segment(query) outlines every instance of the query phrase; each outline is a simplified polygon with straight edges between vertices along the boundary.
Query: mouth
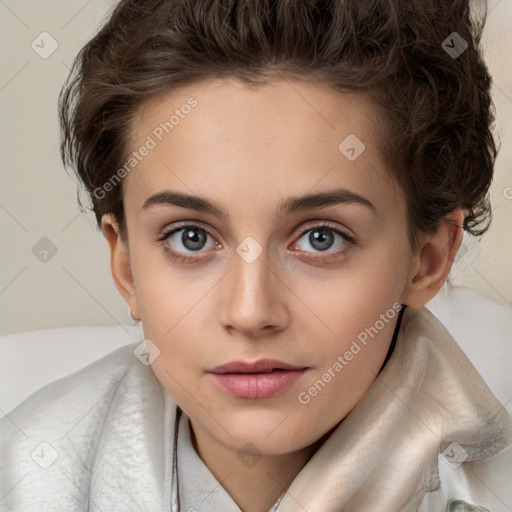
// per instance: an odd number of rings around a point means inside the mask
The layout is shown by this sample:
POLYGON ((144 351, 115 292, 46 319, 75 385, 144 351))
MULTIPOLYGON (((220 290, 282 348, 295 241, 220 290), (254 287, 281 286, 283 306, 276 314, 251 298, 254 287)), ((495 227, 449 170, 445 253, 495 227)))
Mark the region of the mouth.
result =
POLYGON ((217 374, 235 373, 238 374, 251 374, 270 373, 276 371, 283 371, 287 370, 291 371, 304 369, 306 367, 296 366, 274 359, 263 359, 253 362, 236 361, 215 367, 209 372, 217 374))
POLYGON ((307 371, 308 367, 295 366, 277 360, 263 359, 255 362, 237 361, 218 366, 209 371, 217 385, 224 391, 236 397, 242 398, 255 399, 269 398, 276 395, 292 385, 307 371))

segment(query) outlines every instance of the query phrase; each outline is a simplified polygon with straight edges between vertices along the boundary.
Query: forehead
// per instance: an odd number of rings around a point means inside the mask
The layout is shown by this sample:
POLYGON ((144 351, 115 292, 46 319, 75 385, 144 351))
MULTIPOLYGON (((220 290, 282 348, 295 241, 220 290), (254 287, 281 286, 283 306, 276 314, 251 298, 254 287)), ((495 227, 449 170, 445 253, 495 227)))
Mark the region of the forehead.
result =
POLYGON ((276 80, 258 85, 248 85, 233 79, 214 79, 178 87, 171 92, 161 94, 143 103, 137 111, 132 123, 131 142, 135 143, 174 116, 172 132, 175 139, 179 139, 178 124, 188 117, 187 123, 202 140, 220 141, 224 139, 241 139, 248 134, 257 136, 259 141, 272 139, 280 132, 282 142, 302 134, 306 125, 312 141, 319 137, 324 138, 329 131, 334 138, 343 136, 343 129, 351 129, 362 138, 371 139, 375 143, 380 143, 379 133, 381 113, 365 93, 357 92, 340 92, 321 82, 289 80, 276 80), (187 104, 192 98, 198 105, 192 109, 188 109, 187 104), (187 113, 179 112, 183 108, 187 113))
POLYGON ((132 123, 130 150, 135 151, 151 140, 151 148, 127 177, 127 195, 141 207, 147 195, 169 188, 206 195, 211 192, 228 200, 236 188, 238 199, 251 199, 257 191, 265 195, 269 201, 313 189, 343 186, 359 193, 373 196, 371 200, 378 204, 389 200, 390 193, 396 194, 395 185, 384 165, 380 150, 381 115, 368 98, 360 93, 338 92, 324 84, 293 80, 282 80, 251 87, 234 80, 216 79, 183 86, 141 105, 132 123))

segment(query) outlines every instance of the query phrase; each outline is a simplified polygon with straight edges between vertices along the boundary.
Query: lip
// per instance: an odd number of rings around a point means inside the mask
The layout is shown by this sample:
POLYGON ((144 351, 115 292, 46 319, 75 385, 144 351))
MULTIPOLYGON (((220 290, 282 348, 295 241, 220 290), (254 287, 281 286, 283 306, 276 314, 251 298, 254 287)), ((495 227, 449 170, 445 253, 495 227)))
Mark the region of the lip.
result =
POLYGON ((216 367, 209 372, 220 387, 232 395, 241 398, 258 399, 271 397, 283 391, 294 383, 307 371, 308 367, 300 367, 292 365, 273 359, 263 359, 254 362, 236 361, 221 365, 216 367))
POLYGON ((297 370, 304 369, 304 367, 294 366, 278 360, 272 359, 261 359, 253 362, 235 361, 222 365, 216 367, 209 371, 212 373, 220 374, 233 373, 267 373, 273 370, 297 370))

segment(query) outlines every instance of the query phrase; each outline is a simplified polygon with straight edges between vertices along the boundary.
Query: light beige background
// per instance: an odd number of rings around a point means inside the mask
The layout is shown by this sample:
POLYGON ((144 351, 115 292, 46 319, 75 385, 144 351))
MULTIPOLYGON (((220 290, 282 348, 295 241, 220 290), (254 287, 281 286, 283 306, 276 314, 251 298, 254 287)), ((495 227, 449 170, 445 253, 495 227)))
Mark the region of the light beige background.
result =
MULTIPOLYGON (((0 0, 0 38, 1 46, 0 93, 1 137, 0 227, 1 239, 0 268, 0 334, 58 326, 126 324, 128 320, 127 309, 112 282, 106 243, 97 229, 92 215, 80 215, 76 201, 76 187, 74 179, 66 174, 59 158, 59 131, 57 119, 57 96, 75 54, 97 30, 114 2, 95 0, 26 1, 0 0), (58 49, 45 60, 31 48, 31 43, 45 30, 58 42, 58 49), (44 264, 33 254, 32 248, 43 237, 50 239, 57 249, 57 253, 44 264)), ((512 0, 489 0, 490 13, 484 36, 484 45, 489 66, 494 79, 494 98, 497 110, 497 132, 502 142, 493 188, 494 222, 491 230, 480 242, 466 238, 450 278, 454 284, 472 288, 501 303, 512 302, 512 173, 512 0)))

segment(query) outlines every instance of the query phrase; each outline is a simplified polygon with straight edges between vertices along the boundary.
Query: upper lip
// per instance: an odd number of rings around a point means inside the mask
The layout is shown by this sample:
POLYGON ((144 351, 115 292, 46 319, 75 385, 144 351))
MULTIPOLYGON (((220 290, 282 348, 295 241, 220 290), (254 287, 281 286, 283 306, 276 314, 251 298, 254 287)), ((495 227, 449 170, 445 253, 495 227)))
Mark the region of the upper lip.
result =
POLYGON ((229 373, 267 373, 277 369, 286 370, 301 370, 306 368, 304 367, 291 365, 275 359, 262 359, 253 362, 237 361, 229 362, 229 363, 217 366, 209 371, 212 373, 222 374, 229 373))

